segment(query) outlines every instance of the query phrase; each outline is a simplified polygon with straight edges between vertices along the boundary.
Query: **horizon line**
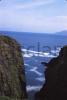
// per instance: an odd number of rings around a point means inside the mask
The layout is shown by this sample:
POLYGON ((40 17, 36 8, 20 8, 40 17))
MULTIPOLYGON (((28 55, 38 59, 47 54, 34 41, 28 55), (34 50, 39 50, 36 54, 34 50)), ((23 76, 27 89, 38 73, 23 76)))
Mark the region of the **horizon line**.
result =
POLYGON ((15 31, 9 30, 0 30, 0 32, 14 32, 27 33, 39 33, 43 34, 41 33, 46 34, 52 34, 62 32, 66 32, 67 30, 64 30, 52 32, 38 32, 26 31, 17 31, 13 30, 15 31))

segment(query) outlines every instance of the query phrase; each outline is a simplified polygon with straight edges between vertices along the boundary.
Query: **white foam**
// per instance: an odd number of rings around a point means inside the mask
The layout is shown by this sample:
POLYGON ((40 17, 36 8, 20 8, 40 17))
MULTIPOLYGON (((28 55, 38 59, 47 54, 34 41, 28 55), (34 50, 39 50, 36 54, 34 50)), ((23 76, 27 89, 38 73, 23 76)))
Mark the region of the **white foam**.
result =
POLYGON ((28 67, 31 65, 27 64, 23 64, 28 67))
POLYGON ((59 50, 51 50, 51 53, 47 52, 39 52, 30 50, 22 49, 23 55, 25 57, 29 58, 34 56, 37 57, 35 56, 44 57, 51 57, 49 58, 57 57, 59 53, 59 50))
POLYGON ((30 85, 26 87, 27 91, 29 92, 34 90, 35 91, 39 91, 40 90, 42 86, 30 86, 30 85))
POLYGON ((42 82, 45 81, 45 78, 43 77, 40 77, 38 78, 35 79, 42 82))
POLYGON ((33 55, 24 54, 23 56, 27 58, 33 57, 31 56, 33 55))
POLYGON ((35 73, 40 76, 43 74, 41 73, 38 71, 37 72, 38 67, 35 67, 29 70, 30 71, 31 71, 35 73))
POLYGON ((28 50, 26 49, 21 49, 21 51, 26 52, 28 50))

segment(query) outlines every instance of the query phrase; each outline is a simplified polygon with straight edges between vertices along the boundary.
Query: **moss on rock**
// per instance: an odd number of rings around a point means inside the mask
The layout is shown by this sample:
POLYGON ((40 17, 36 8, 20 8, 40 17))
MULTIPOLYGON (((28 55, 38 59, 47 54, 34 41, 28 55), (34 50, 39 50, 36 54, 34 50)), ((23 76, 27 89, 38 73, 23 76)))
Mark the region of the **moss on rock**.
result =
MULTIPOLYGON (((2 97, 6 96, 5 97, 11 98, 15 98, 13 99, 16 100, 14 99, 19 100, 17 99, 22 100, 27 97, 26 88, 25 72, 24 63, 21 51, 21 47, 19 43, 17 43, 17 41, 7 36, 0 36, 0 96, 2 97)), ((9 99, 4 99, 7 100, 9 99)))

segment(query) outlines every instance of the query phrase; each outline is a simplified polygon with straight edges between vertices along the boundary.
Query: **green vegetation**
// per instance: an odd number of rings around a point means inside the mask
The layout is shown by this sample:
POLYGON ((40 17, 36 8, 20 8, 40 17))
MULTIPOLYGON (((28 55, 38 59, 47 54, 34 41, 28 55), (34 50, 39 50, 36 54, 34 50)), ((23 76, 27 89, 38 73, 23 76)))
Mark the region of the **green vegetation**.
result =
POLYGON ((27 95, 26 92, 26 87, 25 74, 24 63, 21 50, 20 45, 16 42, 17 41, 9 37, 5 36, 0 36, 0 97, 1 95, 0 100, 24 100, 24 97, 25 99, 27 95), (9 98, 13 97, 12 98, 12 99, 9 98), (4 96, 6 97, 3 97, 4 96), (18 98, 20 99, 17 99, 18 98))

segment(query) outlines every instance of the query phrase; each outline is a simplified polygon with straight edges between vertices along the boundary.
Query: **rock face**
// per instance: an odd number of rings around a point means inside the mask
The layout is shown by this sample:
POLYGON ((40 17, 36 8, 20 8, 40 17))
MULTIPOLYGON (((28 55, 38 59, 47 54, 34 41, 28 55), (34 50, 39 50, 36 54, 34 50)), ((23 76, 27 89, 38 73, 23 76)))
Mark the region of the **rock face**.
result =
POLYGON ((21 52, 21 48, 19 44, 13 39, 7 36, 0 36, 0 97, 3 98, 10 98, 8 99, 2 99, 5 100, 25 100, 23 99, 27 98, 26 87, 25 72, 23 58, 21 52))
POLYGON ((45 64, 47 67, 45 72, 43 72, 47 75, 45 75, 46 81, 43 86, 41 90, 40 91, 36 93, 35 98, 35 100, 67 100, 67 46, 64 46, 63 49, 62 47, 58 57, 56 58, 54 58, 48 63, 43 62, 42 64, 45 64))

